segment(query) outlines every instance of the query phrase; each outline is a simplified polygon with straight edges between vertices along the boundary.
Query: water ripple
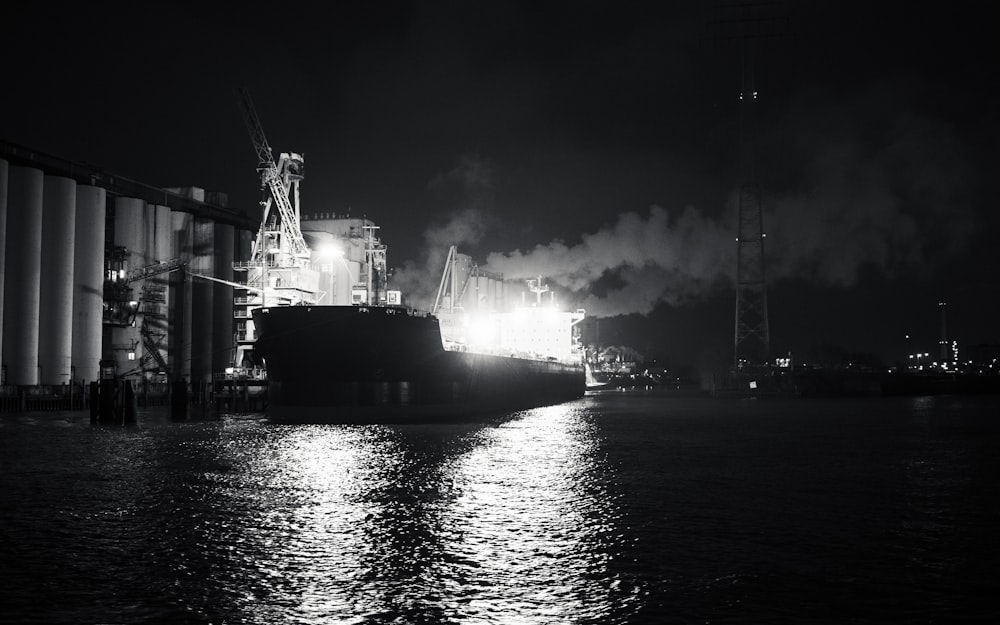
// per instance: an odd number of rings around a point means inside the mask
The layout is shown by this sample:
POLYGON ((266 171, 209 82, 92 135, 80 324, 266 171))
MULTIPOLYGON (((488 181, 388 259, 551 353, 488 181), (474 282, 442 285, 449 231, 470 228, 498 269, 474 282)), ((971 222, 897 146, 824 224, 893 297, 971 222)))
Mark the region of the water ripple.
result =
POLYGON ((970 608, 1000 591, 994 573, 999 513, 993 493, 1000 486, 999 431, 994 404, 944 399, 873 402, 724 403, 618 394, 523 412, 490 423, 416 426, 281 426, 253 416, 178 423, 149 416, 132 428, 93 427, 75 414, 0 418, 0 622, 167 623, 526 623, 714 623, 971 622, 989 612, 970 608))

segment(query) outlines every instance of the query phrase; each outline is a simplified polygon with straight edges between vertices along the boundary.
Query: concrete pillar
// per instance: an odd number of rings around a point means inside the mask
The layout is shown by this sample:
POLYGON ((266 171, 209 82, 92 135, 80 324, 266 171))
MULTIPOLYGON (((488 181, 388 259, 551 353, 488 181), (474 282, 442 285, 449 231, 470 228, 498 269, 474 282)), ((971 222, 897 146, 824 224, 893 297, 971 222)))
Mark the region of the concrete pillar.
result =
MULTIPOLYGON (((145 202, 139 198, 117 197, 114 206, 114 246, 127 248, 126 272, 143 267, 146 263, 145 245, 146 241, 145 222, 145 202)), ((142 343, 139 325, 141 320, 137 318, 134 326, 113 328, 111 334, 111 353, 106 353, 104 357, 113 357, 116 362, 118 375, 137 376, 140 372, 139 363, 142 353, 142 343)), ((141 294, 142 280, 128 285, 132 288, 131 298, 137 302, 141 294)))
MULTIPOLYGON (((171 282, 169 290, 168 335, 168 361, 171 365, 173 380, 191 380, 192 336, 192 278, 180 272, 171 282)), ((171 257, 180 259, 188 264, 188 268, 193 270, 192 261, 194 240, 193 235, 194 218, 191 214, 178 211, 171 211, 171 257)))
POLYGON ((73 179, 56 176, 45 176, 43 186, 42 243, 40 295, 42 305, 39 312, 39 356, 40 384, 47 385, 68 384, 71 380, 73 286, 76 201, 77 184, 73 179))
POLYGON ((252 243, 257 233, 244 229, 240 229, 237 234, 237 248, 236 252, 237 256, 237 260, 244 261, 250 261, 252 250, 252 243))
POLYGON ((0 360, 2 360, 4 304, 4 285, 5 263, 5 255, 7 232, 7 203, 8 181, 8 163, 5 159, 0 159, 0 360))
MULTIPOLYGON (((192 282, 192 356, 191 367, 192 383, 211 383, 213 370, 213 312, 214 288, 212 282, 201 278, 194 278, 192 282)), ((194 246, 191 263, 191 269, 194 273, 214 277, 215 270, 214 255, 214 221, 195 217, 194 224, 194 246)))
POLYGON ((7 383, 15 385, 38 385, 39 296, 41 268, 42 217, 43 203, 43 173, 37 169, 10 165, 8 169, 7 222, 3 332, 3 361, 7 367, 7 383))
POLYGON ((142 229, 143 227, 143 241, 142 245, 143 261, 143 266, 155 263, 159 260, 155 256, 156 222, 156 205, 149 203, 144 204, 142 229))
POLYGON ((145 203, 141 198, 119 197, 115 199, 114 232, 114 245, 127 248, 128 254, 127 259, 129 271, 140 268, 146 264, 145 250, 147 234, 145 228, 145 203))
POLYGON ((86 383, 97 380, 99 375, 99 361, 101 357, 104 258, 105 236, 106 192, 103 188, 87 185, 77 185, 76 204, 74 263, 72 362, 76 378, 86 383))
MULTIPOLYGON (((213 362, 212 369, 216 372, 223 371, 226 367, 233 366, 233 359, 235 355, 235 342, 233 332, 233 287, 219 283, 214 283, 213 307, 214 311, 213 332, 213 362)), ((235 229, 231 225, 216 223, 215 228, 214 257, 215 277, 232 282, 234 275, 232 265, 235 255, 235 229)))

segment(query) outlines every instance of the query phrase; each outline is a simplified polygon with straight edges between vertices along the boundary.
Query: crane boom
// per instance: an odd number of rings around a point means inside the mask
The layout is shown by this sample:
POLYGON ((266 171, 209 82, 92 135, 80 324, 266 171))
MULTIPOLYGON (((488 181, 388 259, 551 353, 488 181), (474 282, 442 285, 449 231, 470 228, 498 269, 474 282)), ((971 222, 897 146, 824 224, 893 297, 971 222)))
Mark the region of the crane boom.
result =
POLYGON ((179 258, 172 258, 172 259, 148 265, 129 272, 123 279, 124 284, 145 279, 164 273, 168 273, 185 267, 186 262, 179 258))
MULTIPOLYGON (((238 88, 245 122, 258 157, 258 169, 261 174, 262 185, 268 189, 279 213, 281 232, 293 258, 303 259, 310 257, 310 251, 300 230, 298 218, 293 208, 283 179, 278 167, 273 158, 273 152, 267 141, 248 91, 243 88, 238 88)), ((261 222, 261 229, 265 228, 266 214, 261 222)))
POLYGON ((264 134, 263 129, 248 91, 242 87, 238 89, 245 122, 255 149, 257 153, 259 163, 264 164, 274 164, 273 153, 264 134))

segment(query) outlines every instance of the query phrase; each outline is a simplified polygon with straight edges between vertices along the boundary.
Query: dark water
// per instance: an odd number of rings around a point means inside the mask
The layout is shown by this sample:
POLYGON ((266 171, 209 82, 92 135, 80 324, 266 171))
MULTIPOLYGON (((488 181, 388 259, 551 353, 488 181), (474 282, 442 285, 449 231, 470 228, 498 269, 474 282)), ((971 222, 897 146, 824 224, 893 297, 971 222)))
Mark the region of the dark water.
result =
POLYGON ((62 623, 987 623, 1000 615, 1000 397, 964 397, 746 401, 615 393, 525 412, 493 423, 419 426, 279 426, 257 414, 172 424, 163 412, 143 414, 137 427, 92 427, 85 412, 0 416, 0 622, 62 623))

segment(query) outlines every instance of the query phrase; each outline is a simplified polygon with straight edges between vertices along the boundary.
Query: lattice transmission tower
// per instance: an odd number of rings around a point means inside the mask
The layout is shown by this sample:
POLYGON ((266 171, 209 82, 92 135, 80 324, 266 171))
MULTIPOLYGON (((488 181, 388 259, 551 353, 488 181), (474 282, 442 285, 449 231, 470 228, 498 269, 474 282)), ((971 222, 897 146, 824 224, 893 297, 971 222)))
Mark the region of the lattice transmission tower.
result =
POLYGON ((767 301, 763 219, 761 208, 761 192, 756 170, 755 138, 756 132, 755 106, 758 96, 754 72, 754 41, 744 37, 743 66, 739 109, 740 177, 736 247, 736 295, 734 345, 734 365, 738 368, 746 364, 761 364, 768 359, 770 352, 770 338, 767 301))
POLYGON ((756 76, 758 50, 761 40, 785 36, 787 19, 775 13, 781 4, 776 2, 739 2, 717 5, 724 12, 721 19, 713 21, 713 41, 728 41, 737 45, 741 65, 738 119, 738 214, 736 244, 736 286, 734 348, 734 366, 738 369, 748 365, 763 365, 770 356, 770 330, 768 316, 765 259, 765 233, 763 223, 761 192, 756 169, 756 109, 759 95, 756 76))

